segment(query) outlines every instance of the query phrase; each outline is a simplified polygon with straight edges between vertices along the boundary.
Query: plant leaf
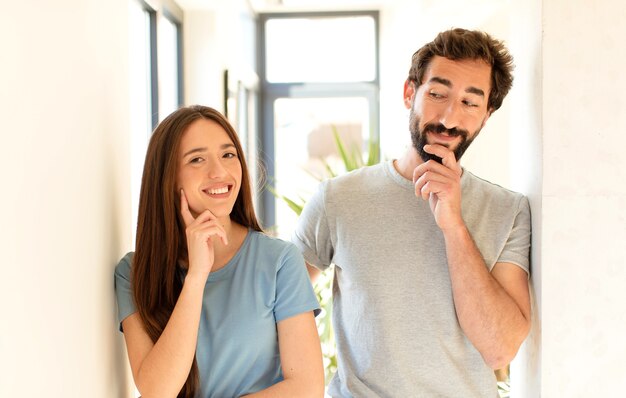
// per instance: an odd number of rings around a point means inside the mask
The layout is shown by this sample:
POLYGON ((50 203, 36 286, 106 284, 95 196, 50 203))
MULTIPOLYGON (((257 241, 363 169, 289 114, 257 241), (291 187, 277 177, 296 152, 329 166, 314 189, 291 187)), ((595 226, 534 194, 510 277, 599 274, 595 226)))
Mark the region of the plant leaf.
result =
POLYGON ((343 161, 345 166, 348 171, 354 170, 354 165, 347 153, 345 147, 337 130, 336 126, 331 124, 331 127, 337 148, 338 151, 343 161))
POLYGON ((303 199, 300 204, 291 199, 287 197, 276 192, 276 190, 272 187, 268 185, 267 184, 266 189, 269 191, 277 198, 280 199, 286 203, 291 210, 295 212, 298 216, 300 215, 304 207, 305 202, 303 199))
POLYGON ((367 166, 371 166, 376 164, 380 161, 379 157, 380 149, 380 145, 378 141, 376 141, 370 140, 368 144, 368 159, 366 164, 367 166))

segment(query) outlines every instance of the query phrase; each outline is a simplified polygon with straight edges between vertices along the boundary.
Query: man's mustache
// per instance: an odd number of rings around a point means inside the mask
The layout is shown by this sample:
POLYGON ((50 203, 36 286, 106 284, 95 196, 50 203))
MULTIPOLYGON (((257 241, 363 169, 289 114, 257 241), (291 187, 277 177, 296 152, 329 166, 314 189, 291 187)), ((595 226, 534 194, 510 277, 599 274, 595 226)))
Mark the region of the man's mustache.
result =
POLYGON ((442 124, 427 124, 424 129, 424 132, 442 133, 446 132, 450 137, 462 136, 466 138, 468 134, 465 130, 456 128, 448 129, 442 124))

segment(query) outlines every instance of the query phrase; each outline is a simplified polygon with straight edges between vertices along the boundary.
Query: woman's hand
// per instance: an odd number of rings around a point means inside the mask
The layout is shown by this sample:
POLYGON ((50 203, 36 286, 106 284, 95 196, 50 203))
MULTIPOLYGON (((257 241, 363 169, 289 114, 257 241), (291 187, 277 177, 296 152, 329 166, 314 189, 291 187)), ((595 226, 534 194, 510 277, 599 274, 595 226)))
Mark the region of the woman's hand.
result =
POLYGON ((207 209, 194 218, 190 210, 184 191, 181 188, 181 214, 186 227, 186 233, 188 252, 188 276, 197 275, 207 278, 214 264, 214 244, 212 240, 213 237, 219 237, 226 246, 228 243, 227 235, 223 226, 219 224, 217 217, 207 209))

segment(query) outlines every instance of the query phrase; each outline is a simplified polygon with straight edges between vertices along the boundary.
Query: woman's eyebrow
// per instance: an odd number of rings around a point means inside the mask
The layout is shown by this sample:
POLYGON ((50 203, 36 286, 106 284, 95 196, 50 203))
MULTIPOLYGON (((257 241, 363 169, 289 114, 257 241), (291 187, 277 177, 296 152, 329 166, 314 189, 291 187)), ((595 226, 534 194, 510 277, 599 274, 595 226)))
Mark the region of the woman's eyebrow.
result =
MULTIPOLYGON (((196 153, 206 152, 208 149, 207 147, 197 147, 199 148, 194 148, 188 151, 183 154, 183 158, 191 154, 196 153)), ((220 144, 220 149, 222 149, 235 148, 234 144, 230 143, 225 143, 221 145, 220 144)))
POLYGON ((199 148, 194 148, 188 151, 183 154, 183 157, 185 157, 191 154, 196 153, 203 152, 207 150, 207 148, 205 147, 197 147, 199 148))

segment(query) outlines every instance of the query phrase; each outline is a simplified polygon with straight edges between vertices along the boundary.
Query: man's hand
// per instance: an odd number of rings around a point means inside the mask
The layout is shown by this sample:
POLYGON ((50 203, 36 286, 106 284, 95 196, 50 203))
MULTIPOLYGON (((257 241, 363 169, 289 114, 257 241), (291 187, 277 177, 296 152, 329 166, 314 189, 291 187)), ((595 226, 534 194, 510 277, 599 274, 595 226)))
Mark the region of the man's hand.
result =
POLYGON ((413 181, 415 188, 415 195, 429 201, 430 207, 435 217, 436 222, 440 229, 445 230, 465 225, 461 213, 461 185, 460 181, 462 170, 454 155, 453 151, 442 145, 425 145, 424 150, 428 153, 438 156, 442 159, 442 165, 432 159, 416 167, 413 173, 413 181))

